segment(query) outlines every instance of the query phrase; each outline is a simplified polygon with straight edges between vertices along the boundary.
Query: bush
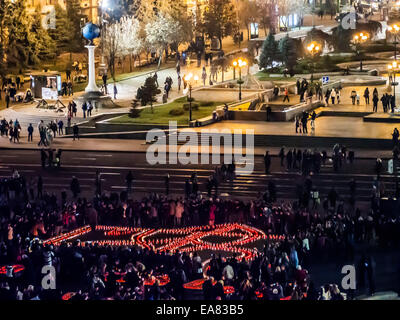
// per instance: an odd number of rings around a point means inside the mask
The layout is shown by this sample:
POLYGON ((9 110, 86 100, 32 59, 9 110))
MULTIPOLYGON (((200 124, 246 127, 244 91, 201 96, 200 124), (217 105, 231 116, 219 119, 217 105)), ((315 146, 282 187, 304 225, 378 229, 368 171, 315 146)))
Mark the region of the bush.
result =
POLYGON ((170 115, 173 116, 180 116, 184 114, 184 110, 183 109, 175 108, 176 109, 171 109, 169 112, 170 115))
POLYGON ((213 102, 209 101, 204 101, 206 102, 200 102, 200 106, 204 107, 208 107, 213 105, 213 102))
POLYGON ((139 117, 142 110, 143 109, 138 109, 139 104, 137 99, 134 99, 131 104, 131 109, 129 111, 129 117, 132 118, 137 118, 139 117))
MULTIPOLYGON (((185 111, 189 111, 190 107, 190 104, 189 103, 185 103, 184 105, 183 103, 183 110, 185 111)), ((198 110, 199 108, 199 104, 195 103, 192 103, 192 110, 198 110)))

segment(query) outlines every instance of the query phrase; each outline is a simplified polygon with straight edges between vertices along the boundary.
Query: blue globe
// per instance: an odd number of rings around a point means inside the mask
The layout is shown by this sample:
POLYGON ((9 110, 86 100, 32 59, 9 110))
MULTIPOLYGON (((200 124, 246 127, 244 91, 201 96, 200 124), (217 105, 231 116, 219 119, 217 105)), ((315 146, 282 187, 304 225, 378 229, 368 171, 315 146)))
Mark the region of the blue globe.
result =
POLYGON ((90 41, 91 41, 99 37, 100 35, 100 28, 96 25, 91 22, 89 22, 83 27, 82 32, 84 38, 90 41))

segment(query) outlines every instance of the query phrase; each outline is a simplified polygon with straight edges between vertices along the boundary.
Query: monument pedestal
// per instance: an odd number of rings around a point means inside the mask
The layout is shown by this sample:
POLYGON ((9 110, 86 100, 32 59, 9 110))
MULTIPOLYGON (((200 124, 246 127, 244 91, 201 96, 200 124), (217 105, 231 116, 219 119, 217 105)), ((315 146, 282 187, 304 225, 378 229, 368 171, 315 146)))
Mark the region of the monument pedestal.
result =
POLYGON ((116 107, 110 96, 103 94, 97 86, 96 82, 95 59, 95 50, 96 46, 91 44, 91 45, 84 46, 88 49, 88 84, 85 90, 85 94, 81 96, 77 99, 80 106, 86 101, 91 101, 92 104, 95 110, 102 108, 112 108, 116 107))

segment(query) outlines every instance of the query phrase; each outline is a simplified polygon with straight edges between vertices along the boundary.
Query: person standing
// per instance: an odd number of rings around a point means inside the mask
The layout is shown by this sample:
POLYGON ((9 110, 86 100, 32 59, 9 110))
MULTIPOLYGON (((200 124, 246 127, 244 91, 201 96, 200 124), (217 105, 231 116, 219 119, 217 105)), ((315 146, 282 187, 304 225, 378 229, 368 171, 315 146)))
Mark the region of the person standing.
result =
POLYGON ((41 149, 41 162, 42 168, 45 168, 46 161, 47 159, 47 155, 45 151, 43 150, 45 149, 41 149))
POLYGON ((76 137, 79 141, 79 128, 77 124, 75 123, 73 127, 73 140, 74 142, 76 137))
POLYGON ((153 76, 153 78, 157 86, 158 87, 159 87, 158 78, 157 72, 155 72, 153 76))
POLYGON ((265 174, 269 174, 270 173, 271 159, 270 154, 269 156, 269 151, 266 151, 264 157, 265 173, 265 174))
POLYGON ((103 83, 105 94, 108 94, 107 87, 107 73, 104 73, 102 77, 103 83))
POLYGON ((118 99, 117 98, 117 94, 118 92, 116 84, 114 82, 114 88, 113 86, 114 94, 114 100, 118 99))
POLYGON ((336 104, 335 103, 336 96, 336 92, 333 88, 331 92, 331 97, 332 105, 336 104))
POLYGON ((85 120, 86 116, 86 112, 88 108, 86 100, 82 105, 83 117, 85 120))
POLYGON ((80 188, 80 184, 78 180, 75 176, 73 176, 71 181, 70 188, 72 192, 74 198, 78 198, 77 197, 80 193, 81 192, 80 188))
POLYGON ((311 123, 311 129, 313 133, 315 130, 315 122, 317 115, 315 111, 315 109, 311 115, 311 120, 310 125, 311 123))
POLYGON ((283 103, 284 102, 287 100, 289 102, 290 102, 289 98, 289 94, 288 89, 286 86, 284 93, 283 103))
POLYGON ((203 86, 207 85, 206 84, 207 75, 205 66, 203 66, 202 74, 203 86))
POLYGON ((178 81, 177 79, 178 83, 178 92, 180 92, 181 86, 181 84, 182 80, 180 75, 178 75, 178 81))
POLYGON ((59 135, 63 135, 63 128, 64 124, 62 120, 60 119, 58 122, 58 133, 59 135))
POLYGON ((364 96, 366 105, 370 104, 369 103, 369 91, 368 87, 367 87, 364 92, 364 96))
POLYGON ((357 94, 358 93, 354 90, 352 90, 351 95, 352 96, 350 96, 352 100, 352 104, 355 105, 357 94))
POLYGON ((7 108, 9 108, 10 100, 10 96, 8 92, 7 92, 5 97, 6 107, 7 108))
POLYGON ((379 99, 377 94, 375 95, 374 95, 372 100, 373 102, 373 112, 377 112, 378 103, 379 99))
POLYGON ((129 171, 125 179, 127 188, 127 193, 130 193, 132 188, 133 175, 131 171, 129 171))
POLYGON ((30 123, 27 129, 28 133, 28 143, 29 141, 32 142, 33 140, 33 133, 34 129, 32 125, 32 123, 30 123))

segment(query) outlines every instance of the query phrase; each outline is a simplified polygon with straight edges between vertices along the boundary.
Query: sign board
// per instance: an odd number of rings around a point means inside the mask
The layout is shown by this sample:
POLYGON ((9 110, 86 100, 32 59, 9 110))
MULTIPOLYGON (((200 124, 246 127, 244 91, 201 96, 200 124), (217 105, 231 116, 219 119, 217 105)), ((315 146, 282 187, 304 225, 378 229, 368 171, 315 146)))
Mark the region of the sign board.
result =
POLYGON ((391 160, 388 160, 388 173, 393 174, 393 159, 389 159, 391 160))
POLYGON ((323 76, 322 79, 322 83, 323 85, 328 84, 329 80, 329 76, 323 76))
POLYGON ((57 89, 49 88, 44 88, 46 87, 42 88, 42 98, 46 100, 57 100, 58 98, 58 91, 57 89))

